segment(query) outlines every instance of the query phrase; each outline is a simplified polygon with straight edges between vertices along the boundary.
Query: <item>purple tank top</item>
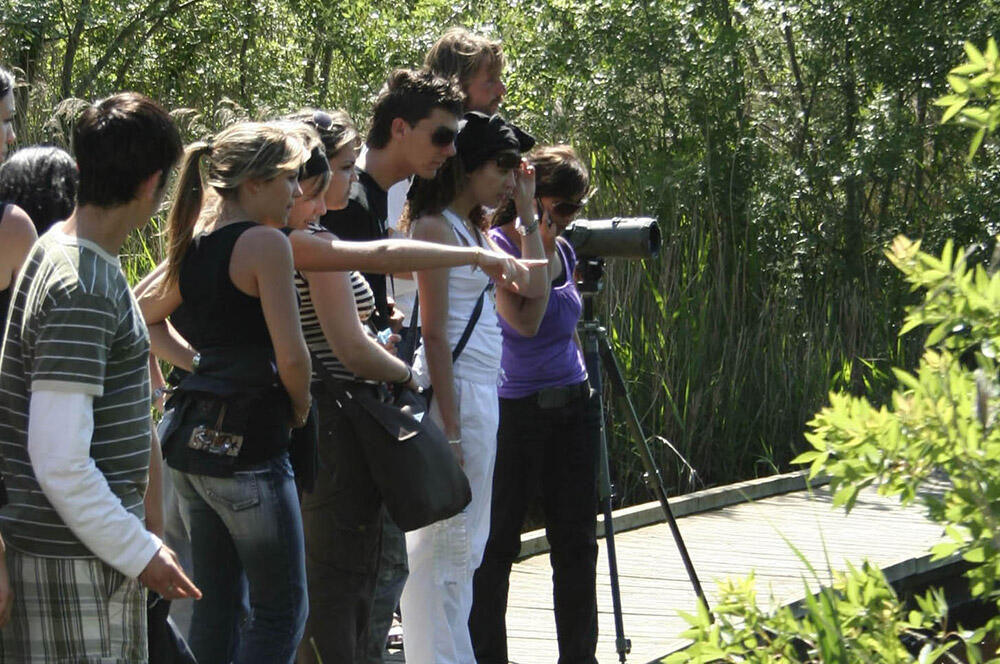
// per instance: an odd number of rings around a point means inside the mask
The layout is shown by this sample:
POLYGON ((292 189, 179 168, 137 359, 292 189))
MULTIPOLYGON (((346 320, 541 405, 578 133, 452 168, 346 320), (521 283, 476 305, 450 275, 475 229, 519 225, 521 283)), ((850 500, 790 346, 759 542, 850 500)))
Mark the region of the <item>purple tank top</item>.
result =
MULTIPOLYGON (((502 340, 502 366, 504 378, 498 392, 501 398, 521 398, 544 388, 578 384, 588 378, 582 354, 574 339, 576 325, 582 313, 582 300, 572 277, 577 260, 573 248, 563 241, 557 241, 557 254, 563 264, 564 274, 553 284, 546 310, 537 334, 533 337, 522 336, 501 318, 502 340)), ((491 230, 491 237, 504 252, 520 257, 520 247, 511 242, 500 228, 491 230)))

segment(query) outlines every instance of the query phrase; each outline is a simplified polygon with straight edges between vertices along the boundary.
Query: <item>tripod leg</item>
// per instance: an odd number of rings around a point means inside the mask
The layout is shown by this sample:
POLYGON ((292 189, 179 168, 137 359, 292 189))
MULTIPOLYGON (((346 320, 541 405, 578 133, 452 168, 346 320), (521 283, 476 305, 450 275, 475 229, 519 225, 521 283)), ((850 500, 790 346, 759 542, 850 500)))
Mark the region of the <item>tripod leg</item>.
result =
POLYGON ((612 503, 614 496, 614 489, 611 482, 606 440, 606 435, 598 344, 596 337, 585 332, 583 336, 584 355, 591 386, 598 394, 600 413, 600 449, 598 493, 604 516, 605 541, 608 558, 613 613, 616 638, 615 643, 620 662, 625 663, 632 644, 625 636, 614 534, 612 503))
POLYGON ((602 328, 595 339, 603 365, 610 379, 612 392, 621 405, 636 443, 636 447, 644 468, 644 481, 660 503, 665 517, 696 595, 708 611, 709 605, 683 539, 669 505, 667 494, 660 472, 654 461, 638 415, 630 398, 618 361, 602 328))

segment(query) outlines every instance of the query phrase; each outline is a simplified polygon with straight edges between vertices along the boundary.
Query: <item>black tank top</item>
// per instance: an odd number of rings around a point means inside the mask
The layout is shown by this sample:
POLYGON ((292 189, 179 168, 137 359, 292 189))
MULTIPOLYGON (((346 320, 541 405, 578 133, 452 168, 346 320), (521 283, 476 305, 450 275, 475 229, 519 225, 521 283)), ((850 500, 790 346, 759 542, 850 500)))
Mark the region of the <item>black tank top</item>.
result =
MULTIPOLYGON (((229 272, 233 248, 243 233, 256 226, 256 222, 238 222, 194 237, 183 259, 178 277, 178 285, 183 303, 171 317, 171 321, 196 350, 202 353, 216 349, 264 349, 273 355, 273 347, 259 298, 242 293, 232 282, 229 272)), ((288 444, 290 409, 287 393, 279 387, 259 398, 248 425, 243 445, 235 464, 226 469, 221 468, 215 458, 200 451, 178 446, 167 454, 168 464, 176 469, 195 474, 222 476, 260 464, 284 452, 288 444)), ((247 353, 259 359, 260 353, 247 353)))
POLYGON ((184 309, 182 331, 193 346, 203 352, 217 347, 230 348, 237 346, 273 346, 264 317, 259 298, 248 295, 237 288, 230 278, 230 262, 234 245, 244 232, 256 226, 256 222, 239 222, 227 225, 210 233, 200 234, 193 239, 184 257, 179 274, 178 283, 184 309))

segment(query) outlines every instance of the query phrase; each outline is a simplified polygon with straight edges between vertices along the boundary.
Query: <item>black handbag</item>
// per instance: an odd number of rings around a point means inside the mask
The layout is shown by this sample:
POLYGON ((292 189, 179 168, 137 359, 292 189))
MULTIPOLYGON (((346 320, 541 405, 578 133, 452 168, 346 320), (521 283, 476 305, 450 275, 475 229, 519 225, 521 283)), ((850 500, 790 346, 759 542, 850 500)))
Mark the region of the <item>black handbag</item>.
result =
POLYGON ((338 403, 358 434, 369 470, 392 520, 404 531, 414 530, 458 514, 471 500, 471 489, 467 478, 451 452, 446 436, 428 417, 425 403, 418 394, 404 388, 394 396, 373 394, 371 390, 351 390, 351 384, 335 379, 315 355, 313 363, 325 387, 338 403))
POLYGON ((302 428, 288 429, 283 425, 291 417, 291 406, 286 392, 280 383, 272 352, 253 346, 210 350, 201 353, 197 370, 193 373, 184 372, 178 375, 159 429, 164 457, 170 460, 180 458, 186 448, 198 450, 200 473, 227 474, 232 471, 243 445, 244 436, 249 433, 256 416, 273 411, 275 421, 281 421, 286 438, 281 446, 287 448, 299 490, 311 490, 316 475, 318 424, 314 407, 302 428))

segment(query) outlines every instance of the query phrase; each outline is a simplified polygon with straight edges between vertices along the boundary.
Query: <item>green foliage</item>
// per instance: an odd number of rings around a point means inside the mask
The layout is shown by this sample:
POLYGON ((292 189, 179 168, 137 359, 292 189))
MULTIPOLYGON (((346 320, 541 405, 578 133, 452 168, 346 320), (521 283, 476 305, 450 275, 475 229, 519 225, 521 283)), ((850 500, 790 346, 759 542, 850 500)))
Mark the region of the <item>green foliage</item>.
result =
MULTIPOLYGON (((926 326, 925 352, 915 371, 893 370, 898 383, 888 405, 875 405, 866 397, 837 392, 811 422, 807 438, 813 449, 799 455, 793 463, 811 464, 811 475, 828 474, 835 504, 850 511, 861 489, 874 484, 882 495, 899 497, 903 505, 919 501, 927 507, 930 519, 941 523, 950 539, 934 547, 935 560, 958 554, 973 566, 967 573, 972 595, 996 603, 1000 598, 1000 423, 996 417, 1000 388, 996 350, 1000 341, 1000 274, 968 262, 968 252, 957 252, 949 241, 939 256, 920 251, 920 244, 899 236, 886 254, 914 290, 924 290, 923 300, 909 308, 901 335, 926 326)), ((932 593, 918 600, 918 609, 907 612, 878 570, 866 567, 835 575, 833 581, 814 596, 808 586, 801 614, 789 608, 761 608, 756 599, 753 579, 723 584, 714 624, 705 613, 689 618, 693 628, 684 634, 696 642, 690 649, 665 660, 671 662, 749 661, 753 662, 886 662, 937 661, 961 640, 966 661, 983 661, 975 644, 1000 629, 1000 619, 994 618, 978 631, 958 634, 946 631, 946 607, 940 595, 932 593), (911 647, 915 639, 923 643, 919 649, 911 647)))
POLYGON ((1000 273, 990 273, 981 265, 968 266, 966 255, 947 243, 940 257, 921 252, 919 243, 899 237, 887 255, 913 286, 926 291, 923 302, 910 308, 902 332, 929 326, 925 353, 915 372, 894 371, 900 386, 894 391, 891 407, 875 407, 865 398, 832 393, 830 405, 822 410, 811 423, 812 432, 806 436, 814 449, 799 456, 795 461, 812 464, 812 474, 829 473, 836 503, 850 509, 860 488, 877 483, 880 494, 899 496, 904 504, 920 500, 928 505, 930 517, 946 526, 950 541, 934 548, 938 558, 958 553, 976 566, 969 573, 974 596, 997 597, 997 580, 1000 573, 1000 463, 1000 428, 996 419, 997 385, 996 347, 1000 340, 1000 273), (948 479, 941 491, 921 495, 920 489, 937 474, 948 479), (975 369, 967 366, 974 354, 975 369))
POLYGON ((942 125, 955 118, 963 124, 976 129, 968 154, 969 161, 976 154, 986 136, 992 135, 1000 124, 1000 50, 995 39, 989 38, 985 52, 980 50, 970 42, 966 42, 965 51, 968 57, 967 62, 951 70, 947 80, 953 92, 934 101, 935 105, 946 107, 941 119, 942 125))
MULTIPOLYGON (((908 307, 900 336, 924 328, 924 353, 914 372, 893 368, 897 383, 887 406, 875 404, 868 397, 833 391, 829 404, 813 418, 807 438, 813 449, 799 455, 792 463, 811 464, 810 475, 828 474, 835 504, 850 511, 861 489, 875 484, 880 494, 898 497, 903 505, 920 501, 931 519, 942 524, 949 538, 933 548, 934 559, 959 556, 971 565, 967 575, 971 594, 1000 608, 1000 425, 996 412, 1000 395, 997 354, 1000 337, 1000 276, 997 253, 988 267, 974 259, 980 248, 958 251, 949 239, 939 255, 921 250, 921 243, 899 235, 885 254, 914 292, 923 292, 922 300, 908 307)), ((752 578, 724 583, 714 623, 705 610, 688 618, 693 647, 664 660, 668 662, 883 662, 984 661, 978 643, 1000 633, 1000 617, 995 615, 973 632, 954 633, 947 630, 947 609, 942 593, 933 591, 917 600, 917 608, 907 612, 879 571, 866 566, 861 570, 851 567, 816 594, 807 587, 803 610, 760 608, 752 578), (949 652, 961 642, 964 661, 949 652)), ((968 113, 972 98, 983 108, 994 110, 1000 87, 974 85, 960 76, 989 83, 1000 54, 992 38, 984 54, 966 43, 970 63, 952 70, 948 81, 957 94, 936 102, 946 107, 945 122, 955 119, 976 129, 971 155, 993 128, 988 117, 968 113)))
MULTIPOLYGON (((692 647, 663 659, 664 664, 706 664, 714 662, 771 663, 850 663, 893 664, 903 662, 957 662, 950 652, 969 635, 948 632, 944 627, 947 607, 942 594, 933 592, 917 599, 919 610, 907 611, 879 570, 866 564, 860 568, 850 567, 845 573, 836 573, 832 581, 815 594, 806 586, 806 598, 800 607, 785 606, 777 609, 758 603, 754 576, 741 580, 728 580, 720 584, 720 598, 714 609, 714 622, 704 610, 695 615, 684 616, 692 627, 682 635, 695 641, 692 647)), ((982 661, 973 657, 967 661, 982 661)))
MULTIPOLYGON (((897 337, 902 308, 913 297, 898 275, 880 262, 880 249, 899 233, 921 238, 937 250, 949 236, 965 246, 1000 231, 1000 170, 995 145, 982 149, 976 174, 952 156, 964 137, 951 126, 938 126, 932 104, 938 84, 960 56, 969 26, 997 26, 1000 7, 972 0, 826 0, 819 2, 724 0, 251 0, 0 0, 0 61, 19 70, 19 134, 23 143, 48 140, 63 144, 79 102, 123 88, 141 89, 173 109, 187 138, 194 140, 240 117, 263 118, 308 105, 345 107, 364 127, 372 101, 391 67, 416 65, 444 27, 458 23, 503 40, 508 61, 506 114, 545 142, 571 142, 588 161, 598 190, 586 216, 647 215, 659 217, 666 242, 659 260, 638 263, 611 262, 598 314, 611 331, 646 430, 670 440, 710 484, 783 470, 805 444, 801 431, 831 388, 869 392, 878 403, 889 399, 891 366, 913 367, 919 344, 897 337)), ((623 502, 649 500, 623 425, 613 423, 612 455, 623 502)), ((673 485, 686 490, 685 473, 665 445, 656 455, 673 485)), ((973 34, 979 44, 992 35, 973 34)))

